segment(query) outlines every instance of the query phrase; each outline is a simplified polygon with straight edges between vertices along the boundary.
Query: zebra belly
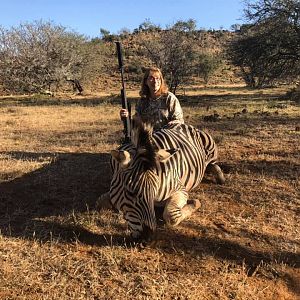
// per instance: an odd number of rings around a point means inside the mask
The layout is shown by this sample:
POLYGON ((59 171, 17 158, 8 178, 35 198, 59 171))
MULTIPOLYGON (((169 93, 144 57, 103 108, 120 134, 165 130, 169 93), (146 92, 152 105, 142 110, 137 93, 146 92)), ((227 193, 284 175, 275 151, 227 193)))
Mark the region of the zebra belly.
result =
POLYGON ((160 181, 161 183, 157 197, 155 200, 155 206, 164 206, 164 202, 169 198, 176 192, 181 191, 188 192, 198 187, 202 180, 204 173, 205 169, 203 167, 187 168, 181 169, 180 172, 182 174, 178 174, 178 168, 179 170, 178 164, 169 163, 162 166, 157 171, 160 177, 160 181))
MULTIPOLYGON (((167 174, 173 174, 173 178, 169 178, 170 181, 176 181, 174 178, 177 174, 178 185, 183 186, 186 191, 190 191, 198 186, 202 180, 206 167, 206 154, 204 149, 200 142, 200 138, 196 135, 191 136, 189 131, 183 132, 184 129, 190 129, 193 127, 182 125, 177 128, 177 130, 163 130, 154 134, 154 141, 159 149, 178 149, 180 150, 173 155, 167 163, 160 165, 160 169, 158 170, 158 174, 163 173, 164 175, 160 177, 162 181, 166 180, 167 174)), ((192 134, 198 134, 197 130, 193 129, 192 134)), ((167 197, 162 197, 160 198, 164 199, 167 197)))

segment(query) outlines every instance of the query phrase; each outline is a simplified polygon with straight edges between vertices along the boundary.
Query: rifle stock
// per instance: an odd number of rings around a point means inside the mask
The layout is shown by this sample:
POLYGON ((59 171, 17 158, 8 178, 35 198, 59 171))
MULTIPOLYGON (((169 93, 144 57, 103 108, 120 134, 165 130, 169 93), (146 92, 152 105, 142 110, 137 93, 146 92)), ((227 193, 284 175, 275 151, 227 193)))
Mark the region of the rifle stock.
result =
POLYGON ((121 102, 122 108, 127 110, 129 113, 128 117, 124 118, 122 118, 124 126, 125 143, 130 141, 130 106, 128 103, 126 95, 126 91, 124 77, 124 70, 122 52, 122 46, 120 42, 119 41, 115 41, 116 44, 118 59, 119 68, 121 76, 122 83, 121 96, 121 102))

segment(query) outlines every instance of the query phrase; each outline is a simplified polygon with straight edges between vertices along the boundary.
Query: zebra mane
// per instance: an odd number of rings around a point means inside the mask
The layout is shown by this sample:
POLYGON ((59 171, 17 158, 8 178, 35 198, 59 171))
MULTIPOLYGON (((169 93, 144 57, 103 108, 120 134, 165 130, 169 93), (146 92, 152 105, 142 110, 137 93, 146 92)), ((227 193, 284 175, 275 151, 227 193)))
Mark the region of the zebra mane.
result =
POLYGON ((153 126, 149 123, 143 122, 140 117, 135 115, 132 120, 131 139, 133 144, 137 150, 144 163, 146 170, 154 167, 156 163, 156 155, 157 149, 153 142, 152 133, 153 135, 153 126))

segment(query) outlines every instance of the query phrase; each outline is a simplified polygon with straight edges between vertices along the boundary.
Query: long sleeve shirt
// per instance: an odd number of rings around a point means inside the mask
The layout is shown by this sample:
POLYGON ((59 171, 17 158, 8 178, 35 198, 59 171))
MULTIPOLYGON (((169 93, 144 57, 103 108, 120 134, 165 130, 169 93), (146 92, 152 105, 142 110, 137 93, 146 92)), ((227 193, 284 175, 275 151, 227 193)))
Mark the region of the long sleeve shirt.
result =
POLYGON ((180 123, 184 123, 183 114, 181 106, 176 96, 173 93, 169 92, 168 93, 159 97, 155 99, 151 99, 143 98, 139 100, 136 106, 136 112, 141 118, 144 122, 148 122, 152 124, 155 131, 156 130, 168 124, 180 123))

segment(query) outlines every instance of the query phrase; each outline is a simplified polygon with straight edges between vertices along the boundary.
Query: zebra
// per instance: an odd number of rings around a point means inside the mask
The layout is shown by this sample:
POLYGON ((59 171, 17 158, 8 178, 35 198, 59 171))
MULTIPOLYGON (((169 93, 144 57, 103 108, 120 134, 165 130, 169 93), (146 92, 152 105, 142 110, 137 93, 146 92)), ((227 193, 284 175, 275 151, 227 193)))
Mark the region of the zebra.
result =
POLYGON ((196 188, 202 180, 206 169, 214 175, 218 183, 223 184, 225 180, 222 170, 217 164, 218 152, 216 144, 210 135, 190 125, 182 124, 175 124, 158 130, 154 132, 152 126, 144 123, 138 118, 133 118, 131 143, 120 146, 117 150, 111 150, 111 166, 113 174, 110 187, 109 196, 112 206, 119 211, 123 212, 124 217, 128 224, 132 238, 142 240, 150 240, 156 230, 156 219, 154 206, 164 206, 163 218, 167 225, 176 226, 200 207, 200 200, 188 200, 188 192, 196 188))

